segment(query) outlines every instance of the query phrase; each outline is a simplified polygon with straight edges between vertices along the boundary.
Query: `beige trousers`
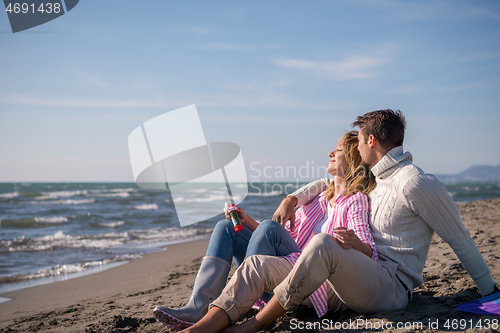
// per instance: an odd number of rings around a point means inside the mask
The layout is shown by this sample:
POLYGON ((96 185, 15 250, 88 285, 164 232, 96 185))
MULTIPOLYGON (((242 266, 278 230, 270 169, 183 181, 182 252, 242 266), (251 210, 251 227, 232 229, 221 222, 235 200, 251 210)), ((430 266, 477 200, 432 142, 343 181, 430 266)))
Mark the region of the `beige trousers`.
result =
POLYGON ((249 310, 264 291, 274 293, 280 304, 287 310, 292 309, 300 304, 311 305, 308 296, 314 292, 325 280, 329 280, 333 289, 329 288, 328 301, 329 310, 341 311, 348 307, 359 313, 371 313, 387 310, 402 309, 406 307, 408 300, 407 294, 403 286, 396 277, 397 264, 386 261, 377 262, 358 251, 353 249, 344 250, 330 234, 321 233, 313 237, 306 247, 293 268, 284 258, 259 255, 248 257, 235 273, 219 297, 209 307, 216 306, 227 312, 232 323, 234 323, 249 310))

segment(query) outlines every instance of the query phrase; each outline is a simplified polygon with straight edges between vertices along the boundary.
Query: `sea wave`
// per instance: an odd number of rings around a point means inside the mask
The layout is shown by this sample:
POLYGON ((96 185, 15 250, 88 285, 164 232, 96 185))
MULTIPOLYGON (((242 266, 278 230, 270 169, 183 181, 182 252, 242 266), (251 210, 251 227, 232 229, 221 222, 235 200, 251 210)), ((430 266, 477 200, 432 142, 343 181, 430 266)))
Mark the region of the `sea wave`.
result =
POLYGON ((116 192, 112 193, 107 193, 93 194, 93 196, 100 197, 121 197, 125 198, 130 196, 130 193, 128 192, 116 192))
POLYGON ((119 188, 117 189, 109 189, 110 192, 137 192, 137 189, 131 188, 127 188, 121 189, 123 188, 119 188))
POLYGON ((45 192, 41 192, 42 195, 36 198, 36 200, 44 200, 57 199, 63 197, 70 197, 89 194, 87 190, 76 190, 74 191, 61 191, 45 192))
POLYGON ((6 193, 2 193, 0 194, 0 198, 5 199, 9 199, 19 196, 19 192, 15 191, 15 192, 6 193))
POLYGON ((16 219, 7 219, 0 221, 0 225, 4 226, 8 226, 14 228, 25 228, 42 227, 47 225, 51 225, 63 223, 68 221, 68 217, 58 216, 54 216, 52 217, 32 217, 16 219))
POLYGON ((126 255, 122 255, 107 259, 86 262, 79 264, 68 264, 58 265, 45 269, 25 274, 14 275, 4 276, 0 277, 0 284, 7 283, 19 282, 23 281, 49 277, 83 272, 87 269, 95 267, 102 266, 117 262, 123 261, 127 261, 143 257, 139 254, 128 254, 126 255))
POLYGON ((109 228, 113 228, 121 226, 125 224, 125 221, 119 221, 115 222, 111 222, 105 223, 106 222, 98 223, 94 223, 92 224, 101 227, 109 228))
POLYGON ((55 216, 53 217, 36 217, 34 218, 36 222, 43 223, 51 223, 49 224, 57 223, 61 223, 69 221, 67 217, 59 216, 55 216))
POLYGON ((96 200, 92 198, 90 199, 70 199, 52 200, 42 201, 44 200, 38 201, 33 201, 25 202, 28 204, 38 205, 39 204, 49 204, 76 205, 81 204, 94 203, 96 200))
POLYGON ((89 192, 88 195, 89 195, 97 193, 97 194, 104 193, 124 193, 137 192, 137 189, 131 188, 113 188, 111 189, 92 189, 87 191, 89 192))
POLYGON ((186 191, 188 193, 204 193, 208 191, 207 189, 202 188, 200 189, 194 189, 186 191))
POLYGON ((466 191, 479 191, 479 187, 464 186, 460 189, 462 189, 466 191))
POLYGON ((142 205, 134 206, 134 209, 141 210, 157 210, 158 208, 157 204, 144 204, 142 205))
POLYGON ((0 240, 0 252, 38 252, 47 251, 58 248, 69 248, 104 249, 123 245, 182 240, 197 239, 204 237, 210 234, 213 228, 178 228, 174 227, 164 228, 159 227, 152 229, 143 229, 131 230, 123 232, 113 232, 91 235, 72 236, 66 234, 62 231, 36 238, 30 238, 23 236, 10 240, 0 240))

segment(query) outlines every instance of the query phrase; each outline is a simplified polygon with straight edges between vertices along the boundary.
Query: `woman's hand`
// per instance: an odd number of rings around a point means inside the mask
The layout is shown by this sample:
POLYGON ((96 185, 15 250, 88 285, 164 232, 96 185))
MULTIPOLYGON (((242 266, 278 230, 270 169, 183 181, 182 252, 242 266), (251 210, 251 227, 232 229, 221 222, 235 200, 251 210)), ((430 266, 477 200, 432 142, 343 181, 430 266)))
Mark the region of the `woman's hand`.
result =
MULTIPOLYGON (((235 210, 240 220, 240 223, 250 229, 252 232, 258 227, 259 223, 257 222, 251 217, 241 208, 237 206, 236 206, 235 210)), ((223 209, 226 217, 228 219, 230 219, 229 208, 233 205, 230 203, 225 203, 225 205, 223 209)))
POLYGON ((334 229, 334 236, 339 244, 343 247, 341 248, 347 249, 354 248, 354 246, 356 242, 357 237, 352 229, 348 229, 344 227, 338 227, 334 229))
POLYGON ((344 227, 338 227, 334 229, 334 236, 339 244, 345 249, 353 248, 363 253, 369 257, 372 257, 373 251, 370 246, 362 242, 352 229, 348 229, 344 227))
MULTIPOLYGON (((236 205, 235 210, 239 217, 241 223, 245 225, 247 218, 248 220, 248 216, 245 211, 241 208, 237 206, 236 205)), ((229 212, 229 207, 233 206, 232 205, 231 203, 227 203, 226 201, 224 208, 223 208, 226 218, 227 219, 231 219, 229 212)))

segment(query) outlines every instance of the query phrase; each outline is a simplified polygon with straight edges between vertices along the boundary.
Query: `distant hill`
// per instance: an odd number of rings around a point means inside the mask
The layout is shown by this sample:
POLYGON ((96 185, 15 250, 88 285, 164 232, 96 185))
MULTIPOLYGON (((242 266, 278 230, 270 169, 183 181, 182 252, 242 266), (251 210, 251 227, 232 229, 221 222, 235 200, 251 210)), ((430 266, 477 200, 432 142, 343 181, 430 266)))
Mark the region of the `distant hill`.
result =
POLYGON ((460 173, 452 175, 436 175, 437 178, 443 182, 468 182, 473 181, 477 182, 486 181, 484 182, 493 181, 500 181, 500 165, 494 166, 479 165, 477 166, 473 166, 460 173))

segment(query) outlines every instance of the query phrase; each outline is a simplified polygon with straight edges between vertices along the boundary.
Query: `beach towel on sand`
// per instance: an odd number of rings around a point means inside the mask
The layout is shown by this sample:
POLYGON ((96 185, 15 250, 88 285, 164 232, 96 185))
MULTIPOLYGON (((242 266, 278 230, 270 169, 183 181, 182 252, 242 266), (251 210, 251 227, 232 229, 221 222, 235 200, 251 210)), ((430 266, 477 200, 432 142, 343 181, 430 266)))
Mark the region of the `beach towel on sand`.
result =
POLYGON ((500 315, 500 292, 498 292, 493 294, 474 301, 463 304, 454 309, 460 311, 483 315, 500 315))

